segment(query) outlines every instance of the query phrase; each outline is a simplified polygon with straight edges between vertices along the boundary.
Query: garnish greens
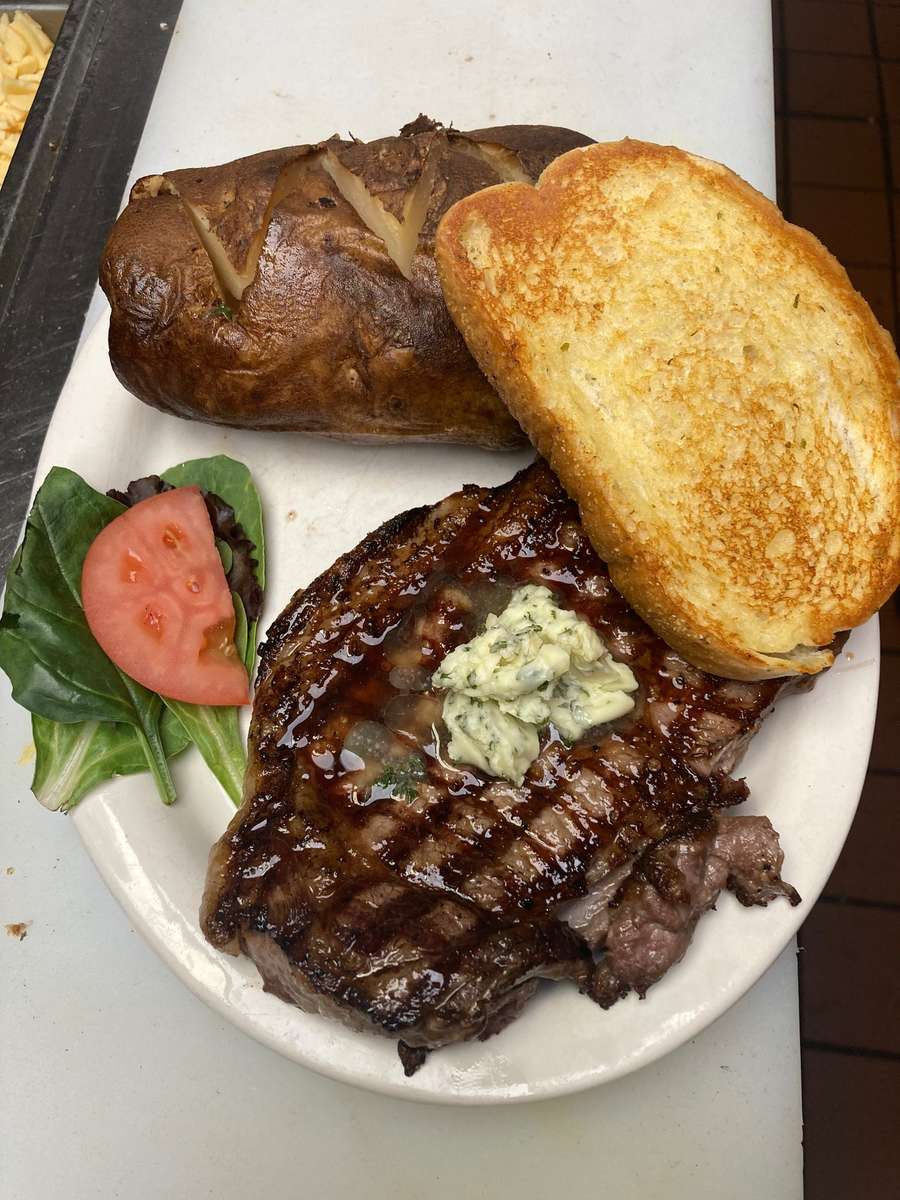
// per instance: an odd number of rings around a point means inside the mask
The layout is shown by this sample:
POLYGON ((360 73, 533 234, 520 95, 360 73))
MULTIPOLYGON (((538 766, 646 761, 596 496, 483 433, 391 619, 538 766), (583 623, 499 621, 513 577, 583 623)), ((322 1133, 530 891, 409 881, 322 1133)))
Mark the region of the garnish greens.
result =
MULTIPOLYGON (((174 487, 197 485, 206 492, 208 509, 222 507, 210 504, 209 497, 226 503, 239 529, 238 545, 242 544, 243 554, 236 553, 234 540, 226 541, 216 536, 232 595, 235 612, 235 643, 251 677, 255 661, 257 625, 261 592, 265 582, 263 519, 260 499, 247 468, 224 455, 211 458, 186 462, 163 473, 162 480, 174 487), (255 556, 249 560, 247 546, 255 556), (252 610, 252 619, 248 619, 248 609, 252 610)), ((240 803, 247 758, 238 722, 238 710, 230 706, 200 706, 163 698, 168 709, 180 722, 189 738, 196 744, 205 761, 236 805, 240 803)), ((213 527, 218 536, 228 521, 220 512, 212 511, 213 527)))
MULTIPOLYGON (((177 798, 168 762, 193 742, 234 803, 239 804, 246 757, 236 708, 192 705, 160 697, 132 680, 109 660, 90 633, 81 603, 80 584, 83 560, 95 536, 124 510, 122 502, 97 492, 71 470, 53 467, 39 490, 26 523, 24 540, 12 560, 0 628, 0 666, 11 680, 14 699, 31 712, 36 758, 32 791, 46 807, 68 811, 95 785, 114 776, 150 770, 162 800, 169 805, 177 798)), ((197 485, 230 513, 236 546, 243 540, 244 553, 236 553, 224 542, 219 542, 231 588, 236 612, 235 643, 250 674, 254 665, 259 594, 264 582, 264 546, 261 504, 246 466, 223 456, 183 463, 163 475, 171 486, 197 485), (227 571, 240 558, 242 579, 238 586, 227 571), (244 599, 257 603, 250 621, 244 599), (248 571, 255 589, 248 587, 248 571)))
MULTIPOLYGON (((52 810, 69 811, 96 785, 117 775, 135 774, 147 770, 147 764, 139 739, 128 726, 95 720, 66 724, 32 714, 32 734, 36 750, 36 757, 32 791, 41 804, 52 810)), ((170 759, 190 745, 190 739, 179 721, 166 709, 160 719, 160 732, 165 753, 170 759)))
POLYGON ((423 781, 427 776, 425 764, 420 755, 412 754, 406 758, 386 764, 381 774, 375 782, 377 786, 391 791, 394 796, 409 800, 415 799, 416 793, 416 783, 423 781))

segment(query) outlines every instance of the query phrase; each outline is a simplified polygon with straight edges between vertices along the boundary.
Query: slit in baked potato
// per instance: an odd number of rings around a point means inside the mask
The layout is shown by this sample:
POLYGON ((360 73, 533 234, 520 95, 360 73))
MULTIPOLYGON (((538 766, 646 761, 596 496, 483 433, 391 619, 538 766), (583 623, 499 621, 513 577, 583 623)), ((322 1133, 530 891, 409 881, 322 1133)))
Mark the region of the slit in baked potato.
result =
POLYGON ((502 181, 511 182, 534 183, 533 178, 524 170, 517 154, 509 148, 496 143, 471 141, 465 138, 457 138, 454 143, 455 147, 477 158, 495 171, 502 181))
POLYGON ((411 279, 413 261, 418 247, 419 237, 427 215, 434 185, 436 156, 429 154, 426 158, 418 179, 404 199, 401 221, 388 210, 379 197, 371 193, 362 179, 347 168, 331 150, 325 152, 322 164, 343 197, 367 227, 382 240, 389 255, 405 278, 411 279))

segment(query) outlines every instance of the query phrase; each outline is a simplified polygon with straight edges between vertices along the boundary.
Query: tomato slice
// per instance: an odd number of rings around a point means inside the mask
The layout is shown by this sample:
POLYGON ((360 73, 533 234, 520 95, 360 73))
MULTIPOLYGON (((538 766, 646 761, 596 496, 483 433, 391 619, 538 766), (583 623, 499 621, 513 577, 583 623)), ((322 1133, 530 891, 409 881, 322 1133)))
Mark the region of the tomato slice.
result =
POLYGON ((188 487, 167 491, 137 503, 107 525, 90 545, 82 570, 82 601, 90 631, 109 658, 128 675, 154 692, 174 699, 205 705, 241 705, 249 702, 249 679, 234 643, 234 613, 232 600, 203 498, 198 488, 188 487))

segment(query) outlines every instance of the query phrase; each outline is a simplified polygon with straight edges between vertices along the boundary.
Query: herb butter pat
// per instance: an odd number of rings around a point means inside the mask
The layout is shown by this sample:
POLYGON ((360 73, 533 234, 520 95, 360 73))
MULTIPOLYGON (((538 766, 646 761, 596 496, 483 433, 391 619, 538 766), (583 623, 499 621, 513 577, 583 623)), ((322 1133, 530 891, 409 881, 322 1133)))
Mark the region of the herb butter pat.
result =
POLYGON ((573 741, 589 729, 622 716, 633 708, 637 681, 628 666, 613 659, 598 633, 575 613, 558 605, 550 589, 530 584, 515 591, 506 609, 499 615, 489 614, 484 631, 450 653, 433 676, 433 687, 447 690, 442 716, 450 734, 448 750, 452 759, 519 784, 539 752, 539 729, 552 724, 566 740, 573 741))

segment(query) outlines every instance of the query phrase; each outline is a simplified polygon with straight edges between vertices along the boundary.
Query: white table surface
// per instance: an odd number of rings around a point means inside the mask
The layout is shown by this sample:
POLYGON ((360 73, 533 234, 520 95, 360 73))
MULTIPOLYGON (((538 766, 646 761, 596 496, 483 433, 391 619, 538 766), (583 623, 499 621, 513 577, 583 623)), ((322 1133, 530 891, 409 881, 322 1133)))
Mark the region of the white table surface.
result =
MULTIPOLYGON (((796 959, 789 949, 739 1005, 701 1036, 667 1058, 624 1080, 570 1098, 503 1109, 452 1109, 393 1101, 321 1079, 249 1040, 194 999, 139 939, 100 881, 69 821, 41 809, 28 793, 29 764, 8 767, 0 816, 0 923, 31 921, 25 941, 0 934, 0 1194, 4 1200, 105 1197, 229 1200, 259 1193, 322 1198, 541 1198, 578 1189, 614 1190, 624 1200, 707 1196, 793 1200, 803 1195, 796 959)), ((459 0, 451 7, 424 0, 313 3, 186 0, 132 174, 225 160, 241 154, 349 129, 363 138, 390 132, 422 111, 464 127, 523 120, 568 125, 603 139, 627 135, 668 142, 726 161, 760 189, 774 194, 771 37, 769 0, 557 0, 459 0)), ((0 761, 14 765, 28 741, 27 719, 7 704, 5 679, 0 697, 0 761)), ((104 307, 95 297, 88 326, 104 307)))

